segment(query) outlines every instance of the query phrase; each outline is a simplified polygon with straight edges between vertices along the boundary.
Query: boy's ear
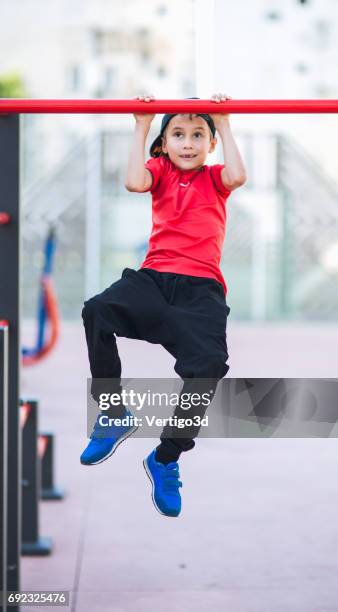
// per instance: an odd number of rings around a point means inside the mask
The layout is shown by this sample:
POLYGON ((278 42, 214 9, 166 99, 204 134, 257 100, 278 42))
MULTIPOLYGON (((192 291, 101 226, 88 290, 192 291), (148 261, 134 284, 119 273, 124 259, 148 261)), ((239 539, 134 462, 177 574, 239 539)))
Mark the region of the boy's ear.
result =
POLYGON ((161 139, 162 143, 162 151, 163 153, 167 153, 166 142, 164 137, 162 135, 161 139))
POLYGON ((213 137, 210 143, 209 152, 210 153, 212 153, 215 149, 217 142, 217 138, 215 137, 213 137))

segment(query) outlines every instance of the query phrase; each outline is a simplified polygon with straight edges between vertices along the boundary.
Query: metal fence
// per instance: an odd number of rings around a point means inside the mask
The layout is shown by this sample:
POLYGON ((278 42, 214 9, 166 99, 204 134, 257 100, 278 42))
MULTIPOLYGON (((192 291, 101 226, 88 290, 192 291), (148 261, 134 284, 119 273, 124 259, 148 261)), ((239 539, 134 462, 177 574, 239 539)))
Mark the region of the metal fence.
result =
MULTIPOLYGON (((249 134, 239 134, 238 139, 248 170, 249 180, 246 186, 233 193, 227 204, 227 232, 221 266, 229 288, 229 299, 233 319, 250 320, 304 319, 338 320, 338 304, 337 280, 338 272, 338 227, 337 188, 307 154, 287 138, 277 135, 259 137, 249 134), (271 214, 273 229, 266 230, 266 218, 271 214), (253 167, 259 165, 261 175, 258 181, 253 167)), ((106 132, 94 137, 99 139, 96 163, 90 163, 93 137, 80 141, 50 174, 30 186, 23 186, 23 316, 34 316, 37 302, 39 273, 41 268, 43 240, 51 223, 56 226, 58 239, 55 280, 62 315, 67 318, 78 318, 89 285, 86 279, 96 277, 97 289, 101 290, 119 278, 123 267, 138 267, 144 255, 144 249, 151 227, 151 200, 149 194, 129 194, 123 186, 131 135, 121 131, 106 132), (91 172, 96 172, 97 189, 92 190, 91 172)))

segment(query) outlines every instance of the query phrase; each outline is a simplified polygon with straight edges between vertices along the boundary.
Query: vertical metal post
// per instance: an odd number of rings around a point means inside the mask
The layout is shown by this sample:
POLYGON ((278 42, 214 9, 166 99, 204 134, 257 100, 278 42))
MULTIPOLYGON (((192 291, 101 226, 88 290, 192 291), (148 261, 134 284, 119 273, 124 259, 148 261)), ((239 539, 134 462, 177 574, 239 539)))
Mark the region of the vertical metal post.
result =
POLYGON ((281 313, 285 318, 289 318, 292 313, 292 298, 291 294, 292 288, 292 275, 293 271, 290 266, 291 254, 291 230, 289 222, 290 210, 290 193, 285 189, 282 196, 281 224, 282 226, 281 253, 281 262, 280 271, 281 275, 280 306, 281 313))
POLYGON ((280 286, 279 291, 279 312, 282 318, 287 318, 289 313, 289 297, 288 293, 290 285, 289 282, 288 255, 288 230, 289 208, 289 201, 287 191, 284 184, 283 177, 283 137, 279 136, 277 139, 276 156, 276 187, 280 194, 279 201, 279 216, 281 231, 279 254, 280 286))
POLYGON ((38 402, 35 400, 24 401, 28 409, 28 416, 23 427, 22 434, 22 456, 23 460, 22 467, 22 542, 21 551, 22 555, 47 555, 51 553, 52 547, 51 538, 39 537, 39 502, 41 490, 41 465, 38 453, 38 402))
MULTIPOLYGON (((0 323, 0 593, 6 593, 7 589, 7 488, 8 484, 7 471, 7 441, 8 431, 7 427, 8 413, 8 327, 0 323)), ((4 599, 2 607, 3 612, 7 612, 7 606, 4 599)))
POLYGON ((265 234, 262 228, 262 217, 260 213, 256 213, 254 217, 253 239, 252 248, 252 262, 251 285, 251 300, 252 306, 251 311, 253 320, 264 320, 266 316, 267 299, 266 258, 266 239, 265 234))
POLYGON ((42 486, 41 495, 41 499, 46 500, 61 500, 64 498, 64 494, 63 490, 55 486, 54 481, 54 435, 51 433, 44 433, 39 435, 40 439, 44 439, 45 443, 44 451, 41 456, 41 482, 42 486))
POLYGON ((292 278, 293 274, 292 257, 292 233, 293 229, 290 224, 291 206, 291 195, 283 180, 283 137, 279 137, 277 143, 277 187, 280 192, 279 214, 281 227, 280 254, 280 313, 283 318, 291 318, 293 313, 293 306, 292 291, 293 285, 292 278))
POLYGON ((20 318, 20 218, 19 200, 20 178, 20 151, 19 130, 20 120, 18 115, 1 115, 0 120, 0 175, 1 195, 0 208, 2 212, 8 215, 9 221, 6 225, 0 227, 1 234, 0 243, 0 318, 8 321, 9 327, 8 350, 8 465, 7 508, 8 512, 7 531, 7 589, 13 591, 20 590, 20 562, 21 518, 20 514, 21 476, 21 453, 19 419, 20 350, 19 340, 20 336, 19 322, 20 318))

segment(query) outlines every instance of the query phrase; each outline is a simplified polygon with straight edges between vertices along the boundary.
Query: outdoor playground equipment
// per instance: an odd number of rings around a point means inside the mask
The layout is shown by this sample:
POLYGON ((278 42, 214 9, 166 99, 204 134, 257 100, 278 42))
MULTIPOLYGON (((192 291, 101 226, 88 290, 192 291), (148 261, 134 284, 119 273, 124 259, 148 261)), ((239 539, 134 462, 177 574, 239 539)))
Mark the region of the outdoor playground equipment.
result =
MULTIPOLYGON (((20 417, 20 312, 19 308, 20 298, 20 214, 19 181, 20 113, 131 113, 135 112, 172 113, 186 112, 201 113, 338 113, 338 100, 229 100, 220 104, 204 100, 158 100, 147 103, 133 100, 0 100, 0 181, 2 196, 0 202, 0 406, 0 591, 20 591, 21 516, 21 512, 20 417)), ((7 607, 5 602, 2 609, 6 612, 7 607)))
POLYGON ((38 312, 38 325, 36 345, 32 348, 22 348, 22 364, 25 366, 33 365, 40 362, 43 358, 49 354, 55 345, 58 339, 60 325, 56 297, 52 280, 53 261, 55 250, 55 232, 53 228, 50 228, 46 239, 44 251, 44 264, 40 281, 40 290, 38 312), (49 333, 47 339, 47 325, 49 333))

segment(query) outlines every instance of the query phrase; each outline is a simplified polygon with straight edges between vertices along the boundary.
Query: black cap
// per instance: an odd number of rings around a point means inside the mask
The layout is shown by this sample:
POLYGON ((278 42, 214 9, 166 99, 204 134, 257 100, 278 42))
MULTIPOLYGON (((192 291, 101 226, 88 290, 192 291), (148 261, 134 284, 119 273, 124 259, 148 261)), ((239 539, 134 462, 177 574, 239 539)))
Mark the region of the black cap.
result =
MULTIPOLYGON (((162 138, 165 130, 171 119, 177 115, 177 114, 165 114, 162 119, 160 133, 157 137, 153 142, 150 148, 150 153, 151 157, 159 157, 162 152, 162 138)), ((195 113, 201 117, 207 122, 214 138, 216 130, 214 123, 212 119, 209 114, 205 114, 195 113)), ((185 98, 188 99, 200 99, 193 96, 193 98, 185 98)))

